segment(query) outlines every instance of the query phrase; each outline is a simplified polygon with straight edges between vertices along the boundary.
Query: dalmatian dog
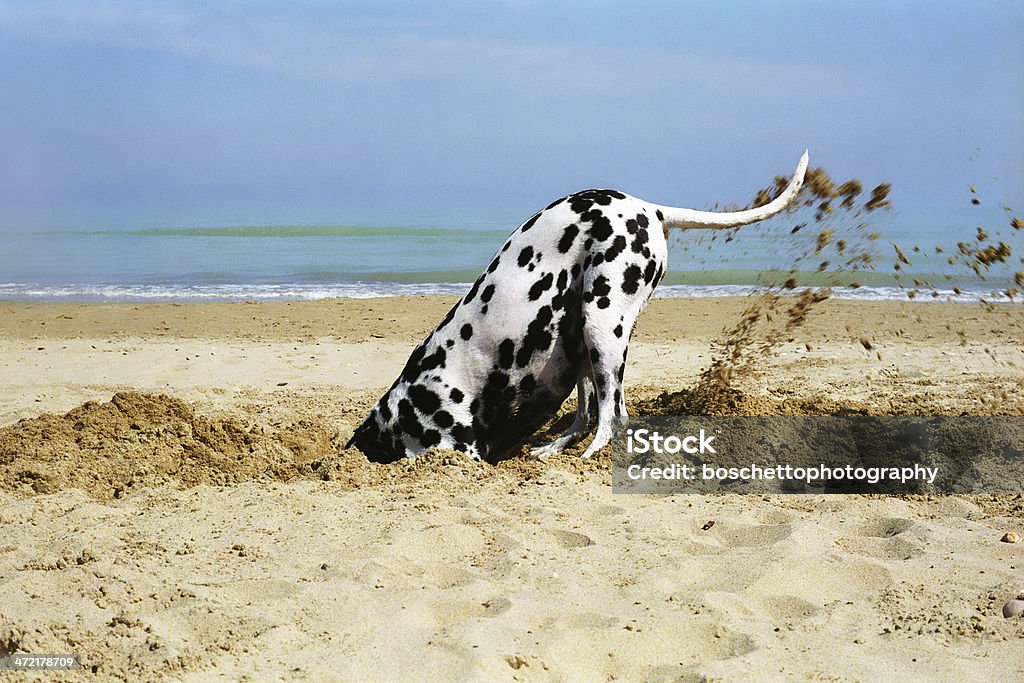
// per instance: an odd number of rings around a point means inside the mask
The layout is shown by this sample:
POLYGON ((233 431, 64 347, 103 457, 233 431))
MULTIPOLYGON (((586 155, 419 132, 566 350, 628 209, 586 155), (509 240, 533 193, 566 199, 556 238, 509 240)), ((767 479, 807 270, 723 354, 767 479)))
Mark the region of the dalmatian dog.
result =
POLYGON ((529 219, 511 234, 467 293, 413 351, 399 377, 357 429, 346 447, 356 447, 374 461, 387 462, 418 455, 435 446, 460 451, 475 459, 494 459, 520 445, 555 415, 573 389, 577 389, 578 405, 574 422, 562 436, 531 453, 538 457, 555 453, 587 436, 596 422, 595 436, 581 457, 589 457, 606 445, 627 419, 623 383, 628 344, 635 321, 667 270, 667 229, 726 229, 763 220, 782 211, 800 191, 809 157, 805 152, 785 190, 774 200, 760 208, 722 213, 660 206, 614 190, 590 189, 563 197, 529 219))

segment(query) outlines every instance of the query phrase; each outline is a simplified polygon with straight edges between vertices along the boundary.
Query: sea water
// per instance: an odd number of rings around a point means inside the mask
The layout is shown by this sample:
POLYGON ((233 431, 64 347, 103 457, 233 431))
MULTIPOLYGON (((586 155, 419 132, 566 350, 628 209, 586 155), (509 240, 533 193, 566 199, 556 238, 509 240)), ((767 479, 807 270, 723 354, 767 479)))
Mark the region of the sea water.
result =
MULTIPOLYGON (((504 217, 407 219, 392 217, 363 225, 279 225, 135 227, 128 221, 116 227, 95 226, 31 229, 8 228, 0 231, 0 299, 59 301, 185 301, 278 300, 464 293, 518 224, 504 217)), ((836 258, 822 274, 813 246, 816 233, 812 225, 792 234, 792 219, 782 217, 727 234, 721 231, 671 231, 668 275, 655 294, 664 298, 746 295, 783 280, 795 266, 801 286, 835 284, 836 258)), ((1004 301, 1022 250, 1016 247, 1010 264, 999 264, 981 277, 961 266, 952 268, 945 262, 959 240, 972 240, 979 214, 933 219, 905 217, 877 221, 876 260, 867 271, 841 275, 832 296, 855 299, 907 300, 913 278, 931 284, 916 294, 916 300, 1004 301), (912 260, 895 278, 893 244, 899 244, 912 260), (933 245, 944 245, 944 254, 935 253, 933 245)), ((983 216, 989 223, 1010 224, 1000 211, 983 216)), ((845 237, 861 240, 867 231, 862 229, 845 237)), ((1005 231, 1019 240, 1021 231, 1005 231)))

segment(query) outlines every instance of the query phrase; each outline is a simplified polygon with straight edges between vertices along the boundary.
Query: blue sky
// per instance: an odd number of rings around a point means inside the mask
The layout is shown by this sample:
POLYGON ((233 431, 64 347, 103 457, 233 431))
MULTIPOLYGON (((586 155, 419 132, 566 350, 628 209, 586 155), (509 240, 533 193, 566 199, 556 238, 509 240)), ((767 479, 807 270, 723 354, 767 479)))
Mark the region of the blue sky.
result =
POLYGON ((393 3, 385 2, 14 2, 0 1, 0 228, 357 222, 375 214, 408 223, 422 216, 459 225, 480 216, 523 218, 561 194, 591 186, 611 186, 660 203, 706 207, 715 202, 745 201, 776 173, 789 173, 803 149, 836 176, 894 182, 894 201, 906 211, 939 212, 965 205, 967 184, 975 184, 990 205, 1024 201, 1024 4, 1017 2, 636 2, 632 3, 470 2, 393 3))

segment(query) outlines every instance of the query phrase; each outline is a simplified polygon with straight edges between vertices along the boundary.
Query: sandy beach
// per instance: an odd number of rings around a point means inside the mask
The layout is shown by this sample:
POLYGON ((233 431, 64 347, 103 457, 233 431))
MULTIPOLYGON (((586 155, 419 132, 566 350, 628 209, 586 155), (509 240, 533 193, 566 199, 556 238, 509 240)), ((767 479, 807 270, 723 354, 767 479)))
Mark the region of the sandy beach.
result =
MULTIPOLYGON (((106 680, 722 680, 1015 680, 1024 676, 1024 620, 1003 618, 1002 605, 1024 591, 1024 543, 1001 543, 1003 533, 1024 528, 1024 497, 1009 494, 965 496, 613 495, 607 456, 581 461, 577 449, 540 462, 519 455, 492 466, 442 452, 391 465, 376 465, 342 445, 454 300, 445 296, 278 303, 0 303, 0 652, 81 653, 84 668, 106 680)), ((827 301, 739 382, 748 408, 829 411, 852 402, 877 414, 1024 415, 1024 313, 1019 305, 827 301)), ((747 303, 741 299, 655 299, 637 323, 626 373, 629 406, 637 414, 692 386, 747 303)), ((539 444, 565 424, 557 420, 534 439, 539 444)), ((39 681, 85 675, 40 673, 39 681)), ((32 678, 0 671, 2 681, 32 678)))

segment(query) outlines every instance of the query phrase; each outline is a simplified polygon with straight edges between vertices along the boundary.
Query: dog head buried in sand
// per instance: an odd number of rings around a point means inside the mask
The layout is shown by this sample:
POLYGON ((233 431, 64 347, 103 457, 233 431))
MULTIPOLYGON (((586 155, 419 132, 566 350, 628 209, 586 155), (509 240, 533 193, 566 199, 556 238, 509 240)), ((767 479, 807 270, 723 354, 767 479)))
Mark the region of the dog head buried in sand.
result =
POLYGON ((713 229, 738 227, 768 218, 784 210, 799 192, 809 160, 805 151, 791 179, 779 195, 765 206, 736 212, 710 212, 656 205, 611 189, 591 189, 564 196, 530 218, 511 234, 467 293, 413 352, 400 375, 348 441, 374 461, 389 462, 421 454, 433 446, 461 451, 475 459, 491 459, 518 446, 555 415, 574 387, 579 395, 575 421, 561 437, 531 452, 537 457, 553 454, 589 435, 596 422, 595 436, 581 457, 589 457, 609 442, 615 429, 627 422, 623 382, 628 345, 635 321, 667 270, 667 229, 713 229))

